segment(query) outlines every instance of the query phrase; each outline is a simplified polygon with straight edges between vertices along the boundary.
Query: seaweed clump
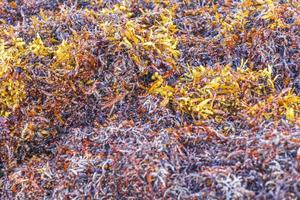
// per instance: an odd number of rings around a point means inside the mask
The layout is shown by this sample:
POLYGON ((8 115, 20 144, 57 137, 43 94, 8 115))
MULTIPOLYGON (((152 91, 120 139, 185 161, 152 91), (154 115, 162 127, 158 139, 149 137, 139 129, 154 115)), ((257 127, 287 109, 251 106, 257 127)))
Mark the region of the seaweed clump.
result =
POLYGON ((205 1, 173 0, 169 1, 143 0, 40 1, 32 0, 10 1, 2 0, 0 4, 0 197, 4 199, 129 199, 300 199, 299 171, 300 153, 300 117, 299 8, 297 1, 262 0, 224 1, 205 1))

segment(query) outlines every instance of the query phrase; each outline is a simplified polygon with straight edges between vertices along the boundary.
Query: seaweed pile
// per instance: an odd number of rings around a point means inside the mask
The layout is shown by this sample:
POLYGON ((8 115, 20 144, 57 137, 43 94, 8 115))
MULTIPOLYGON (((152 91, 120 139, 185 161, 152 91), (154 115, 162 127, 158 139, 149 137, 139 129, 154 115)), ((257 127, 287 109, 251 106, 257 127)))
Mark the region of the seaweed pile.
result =
POLYGON ((0 0, 0 199, 300 199, 300 6, 299 1, 271 0, 214 1, 172 0, 165 1, 147 0, 65 0, 20 0, 16 1, 0 0))

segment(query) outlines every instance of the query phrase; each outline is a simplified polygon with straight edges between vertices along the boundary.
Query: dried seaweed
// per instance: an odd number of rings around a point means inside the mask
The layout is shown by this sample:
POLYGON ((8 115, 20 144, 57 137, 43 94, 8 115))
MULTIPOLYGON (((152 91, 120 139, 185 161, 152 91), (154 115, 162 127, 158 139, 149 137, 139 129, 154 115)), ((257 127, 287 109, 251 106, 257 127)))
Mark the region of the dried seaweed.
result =
POLYGON ((13 1, 1 0, 0 8, 0 199, 300 199, 299 171, 300 161, 300 116, 299 3, 295 1, 276 0, 208 1, 173 0, 169 1, 136 0, 47 1, 41 0, 29 0, 13 1))

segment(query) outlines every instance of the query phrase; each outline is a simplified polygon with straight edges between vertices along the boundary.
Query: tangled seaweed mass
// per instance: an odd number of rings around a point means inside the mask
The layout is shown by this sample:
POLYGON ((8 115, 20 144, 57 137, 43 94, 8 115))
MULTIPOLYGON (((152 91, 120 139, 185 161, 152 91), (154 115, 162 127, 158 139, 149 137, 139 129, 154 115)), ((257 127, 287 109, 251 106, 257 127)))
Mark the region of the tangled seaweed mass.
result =
POLYGON ((0 0, 0 199, 300 199, 300 5, 298 0, 222 0, 218 1, 204 0, 75 0, 15 0, 0 0))

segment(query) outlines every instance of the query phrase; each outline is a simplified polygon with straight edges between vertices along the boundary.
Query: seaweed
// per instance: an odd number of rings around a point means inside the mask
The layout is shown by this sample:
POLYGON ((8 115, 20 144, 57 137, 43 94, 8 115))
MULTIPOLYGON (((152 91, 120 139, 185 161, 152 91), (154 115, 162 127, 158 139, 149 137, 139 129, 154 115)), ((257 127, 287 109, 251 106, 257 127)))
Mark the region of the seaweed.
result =
POLYGON ((212 1, 172 0, 168 1, 144 0, 94 0, 88 1, 0 0, 0 199, 300 199, 299 173, 300 159, 300 117, 299 6, 297 1, 274 0, 212 1))

